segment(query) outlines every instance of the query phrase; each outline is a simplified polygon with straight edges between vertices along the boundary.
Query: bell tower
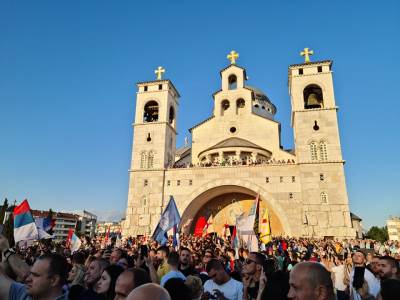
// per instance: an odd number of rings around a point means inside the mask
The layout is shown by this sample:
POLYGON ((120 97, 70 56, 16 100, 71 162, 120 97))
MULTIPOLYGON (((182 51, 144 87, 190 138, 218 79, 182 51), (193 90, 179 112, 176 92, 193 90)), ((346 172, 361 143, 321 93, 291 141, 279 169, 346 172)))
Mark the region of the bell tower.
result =
POLYGON ((291 122, 294 132, 295 153, 297 160, 300 175, 302 200, 303 236, 337 236, 354 237, 355 233, 351 223, 344 169, 344 161, 342 157, 337 116, 337 107, 335 101, 332 74, 332 61, 328 60, 311 62, 309 56, 314 53, 306 47, 300 54, 305 57, 305 62, 301 64, 296 64, 289 66, 289 91, 292 109, 291 122))
POLYGON ((176 140, 177 130, 176 123, 179 94, 170 80, 162 79, 162 73, 166 71, 161 67, 156 70, 157 78, 155 81, 141 82, 137 84, 138 88, 136 106, 135 121, 133 125, 134 129, 133 151, 132 156, 131 169, 135 170, 140 169, 161 169, 173 165, 176 148, 176 140))
POLYGON ((292 110, 291 123, 294 130, 294 134, 296 149, 296 153, 299 162, 342 161, 341 149, 338 129, 337 114, 337 107, 335 103, 332 75, 332 61, 328 60, 315 62, 311 62, 308 56, 314 52, 305 48, 302 54, 306 56, 305 64, 297 64, 289 66, 289 92, 291 99, 292 110))
POLYGON ((165 71, 161 66, 155 72, 157 76, 156 80, 137 83, 137 93, 135 119, 133 125, 134 134, 133 138, 131 167, 129 173, 129 180, 128 199, 125 222, 123 228, 123 234, 127 236, 150 234, 153 228, 158 221, 164 206, 164 195, 163 184, 167 168, 173 164, 176 150, 177 117, 179 93, 170 80, 163 79, 162 75, 165 71))

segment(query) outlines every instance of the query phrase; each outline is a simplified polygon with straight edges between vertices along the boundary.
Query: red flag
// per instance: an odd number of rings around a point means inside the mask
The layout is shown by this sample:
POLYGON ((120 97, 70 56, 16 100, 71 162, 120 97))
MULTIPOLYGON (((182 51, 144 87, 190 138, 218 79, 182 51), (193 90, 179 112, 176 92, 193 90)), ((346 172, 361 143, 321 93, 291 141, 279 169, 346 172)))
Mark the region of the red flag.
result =
POLYGON ((236 230, 237 230, 236 226, 234 226, 233 231, 231 238, 231 248, 235 249, 238 248, 238 244, 239 240, 238 242, 237 232, 236 230))
POLYGON ((14 216, 20 214, 27 213, 25 212, 30 212, 30 207, 28 202, 26 198, 20 205, 16 206, 15 207, 13 211, 14 216))
POLYGON ((110 227, 109 225, 108 230, 105 237, 105 243, 107 243, 109 238, 110 232, 110 227))

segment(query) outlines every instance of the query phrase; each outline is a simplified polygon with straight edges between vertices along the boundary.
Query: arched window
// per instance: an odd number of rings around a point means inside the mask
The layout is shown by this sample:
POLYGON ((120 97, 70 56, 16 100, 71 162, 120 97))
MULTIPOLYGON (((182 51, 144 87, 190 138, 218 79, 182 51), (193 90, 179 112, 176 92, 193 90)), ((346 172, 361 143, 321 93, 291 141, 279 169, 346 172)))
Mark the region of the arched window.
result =
POLYGON ((319 145, 320 159, 322 161, 327 161, 327 147, 326 142, 322 141, 321 141, 319 145))
POLYGON ((241 98, 237 100, 236 103, 236 113, 239 114, 239 112, 243 110, 245 106, 245 100, 241 98))
POLYGON ((318 85, 312 84, 306 87, 303 92, 304 102, 304 108, 307 109, 318 108, 322 108, 323 106, 323 95, 322 90, 318 85))
POLYGON ((169 112, 169 123, 172 124, 173 124, 175 119, 175 114, 174 109, 171 105, 169 112))
POLYGON ((153 151, 150 151, 148 155, 148 162, 147 166, 149 169, 153 168, 154 160, 154 155, 153 151))
POLYGON ((146 168, 147 157, 146 152, 142 152, 140 158, 140 168, 142 169, 146 168))
POLYGON ((229 90, 233 90, 237 88, 237 79, 236 75, 233 75, 233 74, 228 77, 228 88, 229 90))
POLYGON ((317 146, 316 141, 315 143, 314 141, 309 144, 310 146, 310 148, 311 160, 314 161, 318 160, 317 151, 317 146))
POLYGON ((223 116, 226 110, 228 110, 230 106, 230 104, 228 100, 223 100, 221 103, 221 115, 223 116))
POLYGON ((321 203, 323 204, 327 204, 328 202, 328 196, 326 192, 323 192, 320 194, 321 198, 321 203))
POLYGON ((159 113, 159 107, 157 102, 153 100, 152 100, 148 102, 147 102, 144 107, 144 118, 143 116, 144 122, 154 122, 158 121, 159 113))

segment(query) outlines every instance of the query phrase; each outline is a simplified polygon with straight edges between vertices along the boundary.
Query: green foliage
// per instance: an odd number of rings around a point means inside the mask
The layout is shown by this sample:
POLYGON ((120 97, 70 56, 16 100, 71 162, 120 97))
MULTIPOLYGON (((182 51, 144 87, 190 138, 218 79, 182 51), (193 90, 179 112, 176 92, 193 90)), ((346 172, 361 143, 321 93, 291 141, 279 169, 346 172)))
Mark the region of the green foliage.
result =
POLYGON ((6 197, 3 204, 3 205, 0 211, 0 224, 3 224, 4 222, 5 213, 6 213, 8 206, 8 201, 6 197))
POLYGON ((388 238, 388 233, 387 226, 381 227, 374 226, 370 228, 366 235, 367 238, 383 242, 387 241, 389 237, 388 238))

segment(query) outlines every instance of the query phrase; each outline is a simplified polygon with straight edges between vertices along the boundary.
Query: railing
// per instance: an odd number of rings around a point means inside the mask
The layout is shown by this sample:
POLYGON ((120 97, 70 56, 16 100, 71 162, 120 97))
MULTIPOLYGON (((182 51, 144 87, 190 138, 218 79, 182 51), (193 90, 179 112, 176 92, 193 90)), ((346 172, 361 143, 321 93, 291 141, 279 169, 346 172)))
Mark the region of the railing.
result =
POLYGON ((172 169, 185 168, 199 168, 222 167, 245 166, 271 165, 283 165, 294 164, 296 163, 294 159, 281 160, 277 160, 273 159, 272 160, 264 161, 260 160, 248 162, 245 160, 239 161, 237 160, 217 162, 200 163, 194 164, 190 163, 184 164, 176 164, 176 163, 171 167, 172 169))

